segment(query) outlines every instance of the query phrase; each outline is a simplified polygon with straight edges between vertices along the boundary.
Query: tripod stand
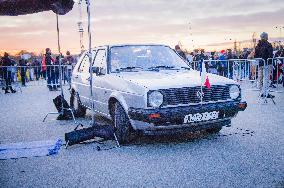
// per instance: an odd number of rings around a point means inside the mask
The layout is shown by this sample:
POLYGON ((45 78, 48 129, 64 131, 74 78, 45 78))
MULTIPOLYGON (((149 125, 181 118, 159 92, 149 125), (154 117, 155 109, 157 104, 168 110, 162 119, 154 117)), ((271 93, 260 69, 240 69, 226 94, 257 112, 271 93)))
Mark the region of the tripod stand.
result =
POLYGON ((70 111, 73 119, 74 123, 77 124, 77 122, 74 115, 73 109, 69 108, 65 108, 63 104, 64 97, 62 81, 62 59, 60 46, 59 33, 59 29, 58 14, 56 14, 57 30, 57 37, 59 56, 59 77, 60 83, 61 95, 60 93, 61 97, 61 108, 60 112, 51 112, 47 113, 43 120, 43 122, 46 120, 47 116, 53 114, 57 114, 62 116, 64 115, 64 111, 70 111))

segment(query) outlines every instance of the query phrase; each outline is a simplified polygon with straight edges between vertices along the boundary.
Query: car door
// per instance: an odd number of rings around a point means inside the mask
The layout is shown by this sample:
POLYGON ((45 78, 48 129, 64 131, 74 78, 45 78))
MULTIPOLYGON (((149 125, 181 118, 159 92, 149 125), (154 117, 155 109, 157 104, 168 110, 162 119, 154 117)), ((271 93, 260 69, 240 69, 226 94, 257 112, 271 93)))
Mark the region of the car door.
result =
POLYGON ((75 77, 78 81, 78 90, 77 92, 79 93, 81 101, 84 105, 90 107, 90 94, 89 90, 90 86, 89 81, 90 76, 89 71, 90 64, 89 61, 89 56, 90 55, 86 54, 85 55, 82 59, 80 66, 78 68, 78 72, 76 76, 75 74, 75 77))
POLYGON ((107 93, 111 92, 105 88, 105 84, 104 84, 107 78, 107 52, 106 48, 99 48, 101 49, 97 49, 93 65, 93 67, 97 67, 105 69, 104 70, 105 74, 99 75, 93 74, 93 94, 94 107, 97 112, 103 115, 107 115, 108 113, 108 97, 107 93))

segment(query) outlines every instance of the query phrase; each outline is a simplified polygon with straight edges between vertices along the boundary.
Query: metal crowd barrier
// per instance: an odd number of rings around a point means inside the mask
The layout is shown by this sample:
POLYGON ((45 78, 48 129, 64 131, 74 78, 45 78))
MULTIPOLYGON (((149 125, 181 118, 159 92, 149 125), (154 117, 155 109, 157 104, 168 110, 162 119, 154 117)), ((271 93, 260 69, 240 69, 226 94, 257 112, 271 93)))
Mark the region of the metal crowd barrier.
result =
MULTIPOLYGON (((28 86, 33 86, 46 85, 46 86, 50 85, 56 87, 60 86, 59 85, 59 65, 36 66, 32 66, 28 65, 29 66, 0 66, 0 83, 2 88, 6 87, 6 82, 11 83, 7 85, 14 86, 21 86, 19 87, 28 86)), ((72 77, 73 66, 69 65, 62 65, 62 77, 63 85, 67 85, 71 83, 71 75, 72 77)))
MULTIPOLYGON (((276 92, 280 92, 279 91, 281 87, 280 83, 280 79, 281 77, 281 82, 284 89, 284 57, 276 57, 274 58, 270 58, 266 60, 272 62, 272 66, 271 71, 272 83, 275 84, 277 85, 275 86, 276 92), (282 77, 281 75, 282 73, 282 77)), ((282 90, 281 92, 283 92, 282 90)))
POLYGON ((228 76, 229 74, 228 78, 241 82, 244 86, 247 83, 252 84, 248 87, 255 89, 259 88, 259 79, 258 81, 259 75, 258 76, 259 70, 259 63, 260 61, 264 63, 262 64, 265 64, 265 60, 261 59, 229 59, 228 62, 228 76))
MULTIPOLYGON (((267 82, 269 83, 261 83, 265 86, 268 85, 268 88, 274 80, 272 72, 273 70, 271 67, 269 62, 272 61, 274 65, 277 62, 279 65, 279 59, 283 65, 284 58, 271 58, 266 61, 260 58, 256 58, 254 59, 240 59, 218 60, 203 60, 208 73, 216 74, 222 76, 229 78, 242 83, 244 85, 244 83, 250 83, 249 88, 254 90, 260 88, 261 82, 260 84, 259 77, 260 69, 259 62, 263 63, 264 71, 265 75, 263 81, 267 82), (272 75, 272 80, 271 78, 272 75)), ((199 70, 200 62, 193 62, 191 65, 194 70, 199 70)), ((277 67, 277 84, 276 88, 279 89, 279 76, 278 72, 279 70, 279 66, 275 66, 277 67)), ((269 89, 273 91, 273 88, 269 89)))
MULTIPOLYGON (((205 70, 209 73, 216 74, 221 76, 228 77, 228 70, 227 72, 228 68, 227 69, 228 65, 228 61, 226 60, 203 60, 203 63, 205 63, 205 66, 207 70, 205 70)), ((200 67, 199 65, 198 67, 200 67)))
POLYGON ((218 75, 226 77, 232 79, 240 81, 241 80, 251 80, 249 73, 250 68, 249 63, 250 60, 246 59, 230 59, 228 60, 206 60, 202 61, 206 64, 207 70, 207 72, 214 74, 218 74, 218 75))
MULTIPOLYGON (((233 80, 242 81, 246 81, 250 80, 250 81, 254 80, 250 73, 251 72, 250 69, 251 68, 250 63, 251 60, 245 59, 230 59, 228 60, 227 71, 228 69, 227 77, 233 79, 233 80)), ((254 59, 253 63, 255 61, 254 59)))
POLYGON ((195 70, 199 70, 199 65, 200 61, 192 61, 191 63, 190 61, 190 66, 195 70))

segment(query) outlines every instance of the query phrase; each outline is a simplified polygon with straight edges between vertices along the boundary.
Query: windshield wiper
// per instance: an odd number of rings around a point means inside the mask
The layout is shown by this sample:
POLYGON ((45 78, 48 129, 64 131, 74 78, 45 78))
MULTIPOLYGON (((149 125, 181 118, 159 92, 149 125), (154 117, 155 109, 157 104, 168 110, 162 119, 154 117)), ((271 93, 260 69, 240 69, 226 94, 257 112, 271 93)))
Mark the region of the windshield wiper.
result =
POLYGON ((175 69, 175 66, 155 66, 153 67, 149 67, 148 70, 154 70, 167 69, 172 69, 170 70, 175 69))
POLYGON ((125 67, 117 69, 116 70, 117 72, 124 71, 131 71, 135 69, 144 69, 141 67, 137 67, 131 66, 133 67, 125 67))

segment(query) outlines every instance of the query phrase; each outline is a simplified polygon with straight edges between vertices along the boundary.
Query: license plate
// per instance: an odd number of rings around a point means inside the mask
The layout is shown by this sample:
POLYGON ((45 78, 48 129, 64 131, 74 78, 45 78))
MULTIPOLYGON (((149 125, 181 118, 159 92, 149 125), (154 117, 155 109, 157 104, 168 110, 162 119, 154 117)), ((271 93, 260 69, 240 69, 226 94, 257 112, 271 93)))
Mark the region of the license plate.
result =
POLYGON ((191 123, 205 121, 213 120, 218 119, 219 115, 219 111, 214 111, 210 112, 206 112, 202 113, 190 114, 185 116, 184 121, 185 125, 187 123, 191 123))

